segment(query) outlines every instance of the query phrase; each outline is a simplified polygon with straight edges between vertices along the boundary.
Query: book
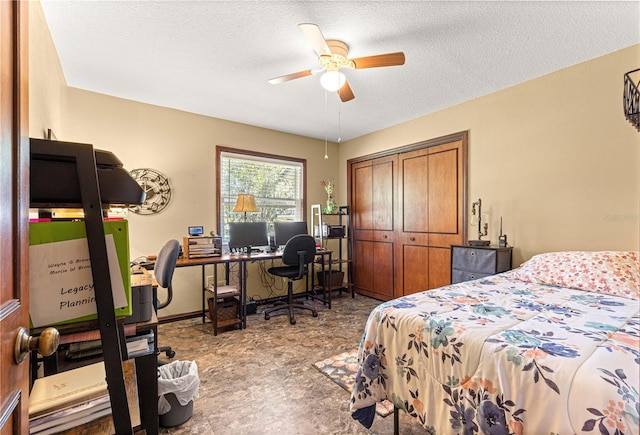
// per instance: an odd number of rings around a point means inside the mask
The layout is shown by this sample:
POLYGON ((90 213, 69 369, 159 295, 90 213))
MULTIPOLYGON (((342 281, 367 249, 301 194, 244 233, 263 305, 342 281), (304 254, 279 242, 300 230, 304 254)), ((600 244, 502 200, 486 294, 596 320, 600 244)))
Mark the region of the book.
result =
POLYGON ((69 427, 73 427, 98 418, 111 414, 110 399, 108 395, 105 395, 93 400, 79 404, 75 406, 34 418, 29 421, 29 430, 30 434, 37 434, 56 433, 69 427))
POLYGON ((29 397, 29 415, 30 419, 74 406, 108 394, 105 369, 103 361, 71 370, 36 379, 29 397))
POLYGON ((54 426, 50 428, 39 431, 29 432, 32 434, 44 435, 48 435, 57 434, 63 431, 77 427, 88 423, 105 416, 111 415, 112 412, 110 407, 104 409, 98 410, 92 413, 76 419, 64 422, 58 425, 54 426))
MULTIPOLYGON (((221 298, 239 295, 239 291, 238 291, 237 287, 230 285, 217 286, 217 298, 221 298)), ((211 297, 213 297, 214 291, 214 286, 212 285, 206 288, 206 290, 211 293, 211 297)))

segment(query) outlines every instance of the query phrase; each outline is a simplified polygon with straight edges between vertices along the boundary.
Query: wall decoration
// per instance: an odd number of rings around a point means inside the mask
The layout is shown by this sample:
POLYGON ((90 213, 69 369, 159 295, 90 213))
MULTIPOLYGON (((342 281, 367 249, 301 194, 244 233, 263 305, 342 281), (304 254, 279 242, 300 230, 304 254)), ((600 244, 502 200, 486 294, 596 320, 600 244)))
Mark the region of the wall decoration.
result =
POLYGON ((129 210, 137 214, 146 215, 158 213, 166 208, 171 198, 171 187, 168 178, 163 174, 155 169, 145 168, 135 169, 130 171, 130 175, 139 183, 145 193, 146 197, 144 204, 130 206, 129 210))

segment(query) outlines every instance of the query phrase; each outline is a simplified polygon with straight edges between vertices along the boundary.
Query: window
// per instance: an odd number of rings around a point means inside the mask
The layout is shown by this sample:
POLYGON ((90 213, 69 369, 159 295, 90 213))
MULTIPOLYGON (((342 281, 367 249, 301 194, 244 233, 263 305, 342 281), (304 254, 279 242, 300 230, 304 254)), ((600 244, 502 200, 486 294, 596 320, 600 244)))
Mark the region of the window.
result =
POLYGON ((306 182, 306 160, 260 153, 254 153, 243 150, 221 147, 217 147, 218 198, 217 203, 218 229, 224 240, 228 242, 229 236, 228 223, 244 221, 244 213, 233 212, 238 194, 245 193, 254 195, 259 212, 246 214, 246 222, 267 222, 269 232, 273 234, 273 221, 300 221, 305 220, 306 203, 304 194, 306 182))

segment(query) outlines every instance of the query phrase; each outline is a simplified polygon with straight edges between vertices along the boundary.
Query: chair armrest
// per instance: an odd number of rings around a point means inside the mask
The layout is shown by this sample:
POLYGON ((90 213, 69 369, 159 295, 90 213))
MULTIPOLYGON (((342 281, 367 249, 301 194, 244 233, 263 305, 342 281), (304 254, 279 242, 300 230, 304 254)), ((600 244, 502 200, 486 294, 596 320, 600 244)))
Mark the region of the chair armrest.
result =
POLYGON ((299 266, 298 274, 296 278, 294 279, 300 279, 305 275, 306 271, 306 265, 305 261, 306 251, 302 250, 296 252, 299 258, 298 264, 299 266))

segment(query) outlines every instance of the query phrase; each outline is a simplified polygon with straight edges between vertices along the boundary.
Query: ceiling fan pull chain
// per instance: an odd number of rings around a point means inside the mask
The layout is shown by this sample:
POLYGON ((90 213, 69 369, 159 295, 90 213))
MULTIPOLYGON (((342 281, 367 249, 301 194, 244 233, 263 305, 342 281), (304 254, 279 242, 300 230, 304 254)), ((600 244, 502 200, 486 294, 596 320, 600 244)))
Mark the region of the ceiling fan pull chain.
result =
POLYGON ((327 141, 328 131, 328 125, 327 127, 328 121, 328 114, 327 95, 328 91, 326 89, 324 93, 325 95, 325 152, 324 159, 328 159, 328 155, 327 151, 328 149, 327 141))
POLYGON ((340 143, 341 143, 341 112, 340 105, 338 105, 338 135, 337 142, 340 143))

